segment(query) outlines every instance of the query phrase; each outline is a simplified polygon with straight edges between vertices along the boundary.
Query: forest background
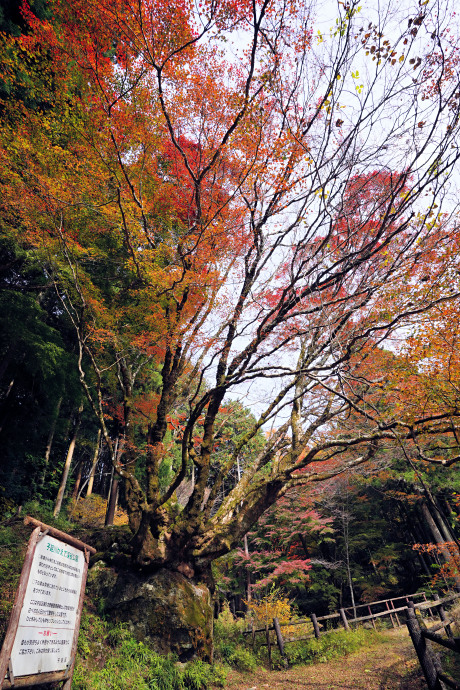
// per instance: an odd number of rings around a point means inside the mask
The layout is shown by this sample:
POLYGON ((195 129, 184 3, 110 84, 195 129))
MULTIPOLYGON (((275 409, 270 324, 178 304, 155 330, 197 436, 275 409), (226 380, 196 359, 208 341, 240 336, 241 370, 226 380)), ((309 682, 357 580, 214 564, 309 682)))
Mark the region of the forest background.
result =
POLYGON ((0 407, 2 513, 7 517, 25 503, 29 512, 59 516, 63 507, 87 526, 114 525, 118 503, 130 536, 105 559, 141 579, 166 571, 230 600, 236 612, 247 600, 283 588, 302 610, 320 612, 416 589, 435 576, 440 587, 459 585, 458 516, 459 318, 459 244, 456 175, 460 97, 457 22, 447 3, 420 2, 378 13, 375 8, 339 3, 332 27, 317 24, 314 6, 301 2, 164 3, 116 1, 68 3, 51 0, 23 5, 4 3, 2 13, 0 106, 3 121, 1 138, 0 407))

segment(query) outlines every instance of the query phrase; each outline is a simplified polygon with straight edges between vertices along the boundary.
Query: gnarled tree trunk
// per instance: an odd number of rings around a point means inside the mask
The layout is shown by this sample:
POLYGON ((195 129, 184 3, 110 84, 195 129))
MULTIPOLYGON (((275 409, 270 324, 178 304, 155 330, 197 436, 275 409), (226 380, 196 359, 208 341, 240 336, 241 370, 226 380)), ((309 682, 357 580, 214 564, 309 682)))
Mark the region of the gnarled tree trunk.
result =
POLYGON ((90 571, 88 586, 91 595, 103 599, 105 604, 105 612, 113 621, 127 623, 134 636, 148 644, 160 653, 176 653, 180 661, 187 661, 197 656, 206 661, 213 661, 213 610, 211 577, 210 570, 204 576, 194 575, 186 566, 183 573, 179 568, 161 568, 153 572, 142 572, 129 569, 113 568, 100 561, 90 571))

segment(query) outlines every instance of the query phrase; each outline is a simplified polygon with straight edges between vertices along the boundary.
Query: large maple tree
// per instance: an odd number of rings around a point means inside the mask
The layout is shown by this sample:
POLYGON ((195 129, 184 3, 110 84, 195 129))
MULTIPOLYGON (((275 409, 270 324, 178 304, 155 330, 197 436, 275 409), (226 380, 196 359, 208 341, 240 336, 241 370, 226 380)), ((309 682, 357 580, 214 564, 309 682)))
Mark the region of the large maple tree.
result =
POLYGON ((39 20, 25 8, 29 29, 25 35, 3 40, 3 80, 22 79, 34 92, 34 105, 4 97, 5 126, 2 133, 2 209, 7 227, 40 252, 79 337, 81 380, 125 484, 135 563, 146 568, 172 568, 196 579, 209 577, 211 561, 235 547, 262 513, 293 486, 321 481, 373 456, 378 443, 455 430, 459 412, 456 400, 446 399, 436 413, 420 408, 397 419, 369 413, 363 398, 372 387, 360 385, 360 356, 396 334, 406 333, 424 312, 458 298, 457 257, 446 250, 457 233, 448 191, 449 177, 458 159, 459 76, 450 15, 438 16, 428 2, 379 16, 355 3, 339 4, 332 30, 316 30, 312 7, 300 0, 180 2, 114 0, 62 2, 52 1, 52 20, 39 20), (233 394, 252 404, 257 415, 222 462, 214 462, 217 414, 233 394), (104 405, 104 370, 118 370, 122 443, 113 450, 104 405), (239 483, 222 497, 221 487, 248 445, 264 429, 267 443, 244 467, 239 483), (139 371, 154 360, 161 377, 157 392, 141 404, 136 391, 139 371), (351 410, 367 417, 366 433, 331 434, 334 422, 351 410), (158 479, 168 457, 168 424, 175 428, 181 456, 167 486, 158 479), (194 470, 193 490, 182 510, 171 510, 176 493, 194 470), (146 445, 136 448, 133 417, 143 415, 146 445), (446 251, 445 267, 430 274, 425 268, 446 251), (172 417, 179 398, 184 412, 179 430, 172 417), (142 453, 146 473, 140 478, 134 466, 142 453))

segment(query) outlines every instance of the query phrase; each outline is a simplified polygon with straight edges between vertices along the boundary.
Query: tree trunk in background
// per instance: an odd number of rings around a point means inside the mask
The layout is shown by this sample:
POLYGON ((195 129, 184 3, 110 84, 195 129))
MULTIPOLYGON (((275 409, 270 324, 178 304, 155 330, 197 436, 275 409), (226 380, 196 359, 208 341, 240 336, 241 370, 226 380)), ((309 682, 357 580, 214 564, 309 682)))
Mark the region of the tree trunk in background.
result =
POLYGON ((99 428, 97 436, 97 441, 96 441, 92 464, 86 492, 86 497, 90 496, 92 493, 95 475, 97 464, 99 458, 101 435, 101 431, 99 428))
MULTIPOLYGON (((427 505, 424 500, 421 504, 421 508, 424 519, 429 528, 433 539, 438 545, 442 546, 446 541, 443 537, 427 505)), ((440 551, 444 553, 442 549, 440 551)))
MULTIPOLYGON (((427 533, 424 522, 425 522, 421 516, 419 519, 419 523, 412 521, 410 522, 411 526, 411 532, 413 536, 414 540, 414 544, 418 543, 419 544, 427 543, 431 541, 431 537, 427 533)), ((432 578, 433 576, 433 572, 430 567, 437 562, 433 554, 429 553, 423 553, 422 556, 427 569, 426 571, 424 567, 425 572, 432 578)))
POLYGON ((79 495, 79 491, 81 483, 83 468, 84 463, 82 459, 78 464, 78 470, 77 475, 74 486, 72 490, 72 494, 71 497, 73 501, 76 501, 79 495))
POLYGON ((343 517, 343 523, 344 539, 345 549, 346 565, 348 584, 350 592, 350 596, 353 609, 353 614, 355 619, 357 616, 355 599, 350 565, 349 546, 349 514, 344 512, 343 517))
POLYGON ((452 518, 456 516, 448 499, 446 498, 443 499, 446 509, 447 513, 450 518, 452 518))
MULTIPOLYGON (((446 540, 443 537, 429 509, 428 505, 422 501, 421 506, 422 514, 433 536, 434 542, 439 546, 439 550, 447 564, 451 563, 452 557, 445 543, 446 540)), ((452 575, 457 587, 460 587, 460 575, 452 575)))
POLYGON ((435 502, 436 509, 435 513, 436 521, 446 541, 456 543, 457 551, 459 550, 457 541, 451 529, 446 516, 444 512, 440 506, 440 501, 435 502))
MULTIPOLYGON (((416 529, 417 526, 414 521, 405 504, 401 502, 398 505, 398 511, 407 530, 407 540, 411 542, 413 546, 421 542, 419 534, 416 529)), ((431 578, 432 574, 429 569, 428 565, 431 561, 424 556, 428 554, 423 554, 416 549, 413 549, 421 566, 423 574, 431 578)))
POLYGON ((114 523, 114 519, 118 502, 119 487, 119 483, 120 477, 115 473, 112 481, 105 520, 105 526, 112 526, 114 523))
POLYGON ((417 552, 418 559, 426 576, 430 577, 431 579, 432 575, 432 574, 429 569, 426 562, 423 554, 419 552, 417 552))
MULTIPOLYGON (((433 496, 430 489, 425 482, 424 485, 424 493, 426 497, 428 506, 433 517, 445 541, 450 542, 456 542, 456 540, 448 525, 446 516, 440 506, 440 502, 433 496)), ((457 552, 458 550, 458 543, 457 545, 457 552)))
MULTIPOLYGON (((247 602, 250 602, 252 598, 251 585, 251 578, 249 569, 246 566, 246 596, 247 602)), ((249 560, 249 552, 247 535, 244 535, 243 540, 244 549, 245 557, 249 560)), ((242 476, 239 456, 237 456, 237 470, 238 482, 240 481, 242 476)), ((194 482, 194 475, 193 480, 194 482)))
POLYGON ((59 514, 61 509, 69 473, 71 464, 73 457, 81 419, 81 414, 83 410, 83 404, 81 404, 78 411, 75 423, 74 431, 71 440, 67 454, 62 477, 53 513, 56 518, 59 514))
MULTIPOLYGON (((246 599, 249 603, 252 599, 251 576, 250 572, 248 568, 246 568, 246 599)), ((247 535, 245 535, 243 539, 244 548, 244 552, 247 559, 249 559, 249 552, 247 535)))
MULTIPOLYGON (((109 491, 107 507, 104 525, 107 526, 113 526, 115 514, 118 501, 119 483, 119 477, 112 465, 110 488, 109 491)), ((118 462, 120 450, 120 444, 118 436, 115 443, 115 457, 117 462, 118 462)))
POLYGON ((60 409, 62 402, 62 395, 58 400, 55 410, 50 428, 46 447, 43 470, 39 482, 39 487, 43 488, 44 485, 53 443, 56 427, 59 416, 60 409))

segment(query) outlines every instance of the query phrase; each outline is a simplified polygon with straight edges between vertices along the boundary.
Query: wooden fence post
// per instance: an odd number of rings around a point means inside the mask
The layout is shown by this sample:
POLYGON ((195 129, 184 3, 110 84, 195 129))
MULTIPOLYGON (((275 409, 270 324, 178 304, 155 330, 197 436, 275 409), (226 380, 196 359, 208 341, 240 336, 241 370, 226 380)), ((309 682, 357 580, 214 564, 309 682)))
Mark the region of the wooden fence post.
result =
POLYGON ((415 607, 413 601, 409 601, 408 604, 406 622, 410 636, 416 652, 427 682, 429 690, 440 690, 437 671, 436 664, 433 654, 422 634, 419 622, 415 613, 415 607))
MULTIPOLYGON (((448 619, 447 618, 445 610, 442 604, 436 607, 438 610, 439 616, 441 621, 444 622, 448 619)), ((450 625, 446 625, 445 628, 446 633, 448 637, 452 640, 454 639, 454 636, 451 629, 450 625)), ((436 593, 433 598, 436 600, 440 599, 439 595, 436 593)))
MULTIPOLYGON (((395 612, 394 616, 395 615, 398 627, 401 627, 401 624, 397 613, 395 612)), ((391 602, 390 601, 393 610, 395 609, 394 602, 392 599, 391 602)))
POLYGON ((317 640, 320 636, 320 631, 316 615, 313 612, 310 617, 311 617, 311 619, 313 626, 315 638, 317 638, 317 640))
POLYGON ((396 627, 394 621, 393 617, 390 611, 390 607, 389 606, 388 601, 386 601, 386 607, 387 609, 390 613, 390 621, 391 619, 392 627, 394 628, 396 627))
POLYGON ((350 630, 350 628, 345 612, 343 608, 340 608, 340 614, 344 627, 346 630, 350 630))
MULTIPOLYGON (((376 629, 375 619, 372 616, 371 620, 374 630, 376 629)), ((368 607, 369 615, 371 616, 373 615, 371 610, 371 606, 369 604, 368 607)))
POLYGON ((273 620, 274 627, 276 635, 278 645, 283 662, 284 666, 287 668, 288 664, 284 648, 284 643, 278 618, 276 616, 273 620))
POLYGON ((254 653, 255 647, 255 630, 254 621, 251 621, 251 631, 252 645, 252 649, 254 653))
MULTIPOLYGON (((427 609, 432 620, 434 620, 433 612, 432 611, 431 607, 427 609)), ((426 594, 427 593, 423 592, 424 601, 427 602, 427 599, 426 594)), ((435 594, 433 596, 434 599, 439 598, 439 595, 435 594)))
POLYGON ((272 670, 271 646, 270 636, 268 627, 268 623, 265 624, 266 636, 268 653, 269 669, 272 670))

